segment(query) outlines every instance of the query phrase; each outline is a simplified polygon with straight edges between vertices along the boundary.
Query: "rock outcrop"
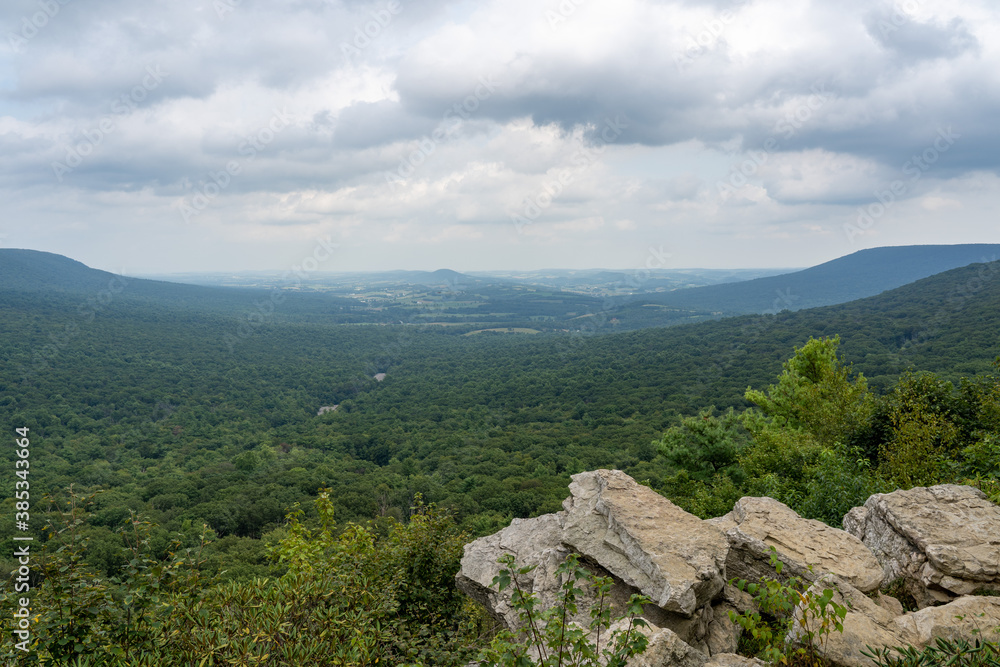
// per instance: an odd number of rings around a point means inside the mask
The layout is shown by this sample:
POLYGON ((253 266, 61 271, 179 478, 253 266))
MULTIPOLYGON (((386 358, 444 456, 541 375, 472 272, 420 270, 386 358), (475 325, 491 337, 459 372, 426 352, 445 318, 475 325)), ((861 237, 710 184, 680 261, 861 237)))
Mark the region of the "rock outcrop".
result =
MULTIPOLYGON (((810 587, 810 592, 820 594, 825 587, 835 589, 834 601, 849 608, 843 623, 843 633, 832 632, 824 642, 818 643, 819 654, 833 664, 848 667, 871 667, 872 661, 861 652, 869 648, 913 646, 919 649, 932 644, 938 638, 971 640, 977 637, 989 637, 992 629, 1000 626, 1000 597, 963 596, 946 605, 925 608, 915 612, 897 614, 871 599, 848 583, 833 576, 825 576, 810 587)), ((797 622, 789 639, 798 640, 801 636, 802 628, 797 622)), ((796 619, 802 619, 801 606, 796 612, 796 619)))
POLYGON ((733 653, 722 653, 724 654, 713 655, 708 663, 706 663, 706 667, 765 667, 766 663, 758 658, 749 658, 733 653))
POLYGON ((882 564, 885 583, 901 579, 920 607, 930 606, 981 590, 1000 591, 1000 507, 990 502, 982 492, 969 486, 940 485, 871 496, 862 507, 852 509, 844 518, 844 529, 862 540, 882 564))
POLYGON ((877 589, 882 582, 883 574, 881 565, 869 549, 855 536, 814 520, 805 519, 779 501, 769 498, 744 497, 737 502, 729 514, 706 522, 725 531, 730 544, 730 550, 726 565, 726 577, 758 581, 763 577, 774 577, 774 569, 770 563, 771 547, 775 548, 777 557, 784 565, 784 573, 812 580, 824 573, 834 573, 865 593, 877 589))
POLYGON ((575 475, 569 488, 571 495, 563 504, 565 511, 563 542, 596 562, 651 599, 661 609, 690 617, 716 597, 726 583, 723 576, 728 548, 727 539, 720 530, 681 509, 651 489, 638 484, 621 471, 601 470, 575 475))
MULTIPOLYGON (((496 562, 504 553, 514 555, 517 567, 536 566, 516 581, 523 591, 537 594, 539 611, 555 604, 561 585, 556 569, 571 552, 581 555, 581 564, 596 575, 612 577, 611 604, 620 611, 633 592, 645 594, 654 601, 643 608, 649 647, 630 667, 761 667, 760 661, 735 655, 740 629, 728 616, 754 608, 754 599, 725 582, 736 577, 753 581, 776 577, 770 562, 771 547, 784 565, 783 573, 814 581, 812 592, 835 587, 837 602, 848 607, 843 634, 832 632, 823 646, 823 655, 836 667, 871 667, 871 661, 860 652, 870 646, 927 646, 939 637, 969 639, 1000 625, 1000 598, 965 595, 981 589, 1000 590, 1000 508, 969 487, 942 486, 876 495, 844 517, 846 532, 802 517, 780 502, 767 498, 742 498, 728 515, 704 522, 619 471, 601 470, 574 475, 563 511, 527 520, 515 519, 507 529, 467 544, 456 584, 513 630, 522 623, 511 603, 512 589, 498 593, 491 584, 502 567, 496 562), (899 601, 876 590, 901 576, 922 604, 953 599, 949 604, 905 614, 899 601)), ((583 597, 573 622, 586 628, 592 599, 583 597)))
POLYGON ((479 539, 465 546, 461 569, 456 578, 457 587, 485 607, 492 615, 512 629, 519 625, 518 615, 511 605, 512 590, 499 592, 492 586, 493 578, 498 575, 502 566, 497 562, 505 554, 513 554, 518 567, 535 566, 535 570, 519 579, 519 583, 525 591, 537 594, 542 608, 552 606, 558 592, 560 582, 555 577, 555 569, 571 553, 562 543, 562 516, 551 514, 531 519, 514 519, 511 525, 497 533, 479 539))
POLYGON ((633 658, 629 665, 633 667, 663 667, 668 665, 674 667, 703 667, 709 660, 709 656, 686 643, 675 633, 668 628, 654 629, 648 636, 649 642, 646 650, 641 654, 633 658))
MULTIPOLYGON (((466 545, 461 569, 456 578, 458 588, 478 601, 511 629, 519 626, 518 616, 511 604, 513 590, 498 593, 491 585, 501 566, 496 561, 504 554, 513 554, 519 567, 536 565, 534 570, 518 580, 523 590, 538 594, 540 609, 554 604, 561 584, 554 571, 571 551, 582 554, 584 566, 599 576, 612 576, 616 583, 609 598, 620 610, 633 592, 648 595, 655 603, 647 606, 643 616, 655 630, 668 629, 699 651, 735 651, 737 637, 728 619, 723 575, 728 547, 727 539, 719 530, 683 510, 650 489, 639 484, 620 471, 600 470, 574 475, 564 511, 527 520, 516 519, 504 530, 466 545), (717 619, 712 604, 723 605, 717 619)), ((583 601, 575 621, 585 627, 589 621, 588 605, 583 601)))

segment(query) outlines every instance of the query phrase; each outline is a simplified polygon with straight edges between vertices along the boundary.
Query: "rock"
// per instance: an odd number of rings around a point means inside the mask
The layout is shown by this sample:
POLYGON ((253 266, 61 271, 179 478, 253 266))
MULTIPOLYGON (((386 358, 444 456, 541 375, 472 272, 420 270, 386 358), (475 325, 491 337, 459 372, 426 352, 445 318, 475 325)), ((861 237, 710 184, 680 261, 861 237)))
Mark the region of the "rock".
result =
MULTIPOLYGON (((846 667, 871 667, 872 662, 860 652, 870 646, 875 648, 909 644, 916 636, 898 627, 896 623, 897 615, 881 607, 856 588, 832 575, 824 575, 806 591, 814 595, 821 595, 824 588, 832 588, 836 591, 832 601, 849 608, 843 623, 844 633, 831 631, 817 653, 835 665, 846 667)), ((799 624, 803 610, 801 604, 795 613, 795 624, 787 639, 790 642, 802 642, 803 630, 799 624)), ((809 628, 817 628, 819 623, 811 619, 809 628)))
POLYGON ((842 526, 846 532, 860 538, 864 531, 864 525, 866 524, 868 516, 868 511, 865 506, 851 508, 842 520, 842 526))
POLYGON ((977 636, 994 642, 999 638, 991 631, 1000 625, 1000 598, 984 596, 963 596, 946 605, 927 608, 896 618, 897 625, 910 636, 914 637, 913 645, 920 647, 932 644, 937 638, 954 639, 963 639, 973 642, 977 636))
POLYGON ((769 498, 744 497, 738 501, 728 515, 707 521, 725 532, 731 546, 726 565, 726 577, 759 581, 763 578, 775 578, 775 571, 770 562, 770 546, 775 548, 779 559, 784 563, 783 575, 796 576, 812 581, 823 573, 833 573, 865 593, 877 589, 882 581, 883 571, 879 562, 869 549, 856 536, 814 520, 805 519, 779 501, 769 498))
POLYGON ((639 484, 620 471, 599 470, 575 475, 570 486, 571 497, 564 502, 565 516, 563 539, 566 544, 595 561, 610 572, 652 599, 653 603, 664 610, 690 616, 709 603, 723 588, 726 558, 729 548, 725 535, 715 527, 686 512, 652 490, 639 484))
POLYGON ((904 609, 901 602, 897 598, 884 594, 880 590, 875 601, 877 605, 897 616, 904 614, 904 609))
POLYGON ((745 591, 742 591, 732 585, 728 584, 724 587, 721 599, 733 607, 740 615, 747 611, 759 612, 757 603, 753 595, 745 591))
MULTIPOLYGON (((557 569, 572 552, 562 543, 562 524, 566 516, 561 512, 530 519, 514 519, 510 526, 495 534, 478 539, 465 546, 460 570, 456 577, 457 587, 482 605, 497 619, 513 630, 522 627, 519 615, 512 605, 513 585, 499 594, 491 583, 502 567, 497 561, 504 553, 515 556, 515 569, 535 565, 534 571, 517 579, 523 591, 535 593, 538 599, 537 608, 540 612, 554 605, 559 597, 562 582, 556 574, 557 569)), ((671 627, 686 639, 699 640, 707 633, 708 621, 703 620, 704 609, 690 617, 669 613, 648 604, 642 617, 657 627, 671 627)), ((614 610, 623 610, 630 597, 636 590, 616 579, 606 601, 614 610)), ((589 587, 583 585, 583 595, 578 598, 578 613, 570 619, 584 627, 590 626, 589 610, 595 598, 589 587)), ((593 563, 582 560, 580 565, 598 577, 613 576, 608 571, 593 563)))
POLYGON ((725 653, 723 654, 713 655, 705 667, 765 667, 766 663, 758 658, 749 658, 732 653, 725 653))
POLYGON ((679 636, 671 630, 666 628, 654 629, 648 634, 649 642, 646 650, 642 654, 635 656, 627 663, 628 667, 702 667, 708 662, 709 658, 706 654, 698 650, 681 640, 679 636))
POLYGON ((713 618, 708 626, 704 642, 707 653, 711 656, 734 653, 737 649, 739 640, 742 633, 742 627, 732 621, 729 616, 729 612, 741 614, 735 607, 726 601, 713 605, 713 618))
POLYGON ((883 579, 886 583, 902 577, 908 591, 922 608, 981 590, 1000 591, 1000 507, 989 501, 981 491, 968 486, 940 485, 871 496, 862 508, 854 508, 844 518, 844 528, 862 540, 874 553, 883 566, 883 579))
MULTIPOLYGON (((808 592, 819 595, 824 587, 836 589, 833 601, 849 607, 843 623, 844 633, 831 632, 823 645, 817 643, 819 655, 834 665, 845 667, 871 667, 871 660, 861 653, 869 647, 874 648, 912 646, 920 649, 932 644, 937 638, 974 640, 987 635, 991 629, 1000 626, 1000 598, 981 596, 964 596, 948 604, 899 615, 881 606, 843 580, 827 575, 812 585, 808 592)), ((802 606, 795 611, 796 623, 788 641, 801 641, 802 631, 797 621, 802 618, 802 606)))
POLYGON ((562 544, 561 514, 549 514, 532 519, 514 519, 510 526, 492 535, 477 539, 465 546, 460 570, 456 577, 457 588, 481 604, 495 617, 511 629, 519 627, 518 613, 511 607, 512 587, 499 594, 492 586, 493 578, 499 574, 501 565, 496 561, 505 554, 513 554, 517 568, 533 565, 537 568, 527 575, 523 575, 518 581, 526 591, 538 593, 543 609, 552 604, 559 589, 559 582, 553 572, 570 553, 562 544))

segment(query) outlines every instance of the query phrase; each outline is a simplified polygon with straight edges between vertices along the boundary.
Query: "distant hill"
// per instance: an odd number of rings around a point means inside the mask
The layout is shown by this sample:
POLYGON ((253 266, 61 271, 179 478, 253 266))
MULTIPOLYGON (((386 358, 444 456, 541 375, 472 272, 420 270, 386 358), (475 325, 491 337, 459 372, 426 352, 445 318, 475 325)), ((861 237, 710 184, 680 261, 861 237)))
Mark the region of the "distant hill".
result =
MULTIPOLYGON (((201 286, 123 276, 91 268, 82 263, 58 254, 26 249, 0 249, 0 301, 42 299, 49 301, 61 299, 71 303, 99 298, 118 304, 141 304, 156 308, 190 308, 218 313, 231 313, 257 309, 271 298, 270 291, 262 289, 201 286)), ((304 315, 354 306, 352 302, 319 294, 292 294, 282 302, 284 311, 304 315)))
POLYGON ((173 298, 185 295, 194 297, 210 294, 232 296, 233 290, 210 288, 123 276, 91 268, 80 262, 58 254, 26 249, 0 249, 0 291, 59 292, 73 294, 90 294, 110 289, 116 292, 127 290, 129 294, 150 297, 173 298))
POLYGON ((652 296, 643 295, 642 302, 686 310, 712 311, 724 314, 739 314, 777 312, 784 310, 796 310, 843 303, 875 295, 939 273, 977 262, 988 262, 1000 258, 1000 244, 965 244, 961 245, 932 245, 885 247, 864 250, 800 271, 735 283, 690 288, 652 296))
POLYGON ((528 271, 493 271, 475 272, 470 275, 490 280, 502 280, 531 285, 537 285, 560 289, 590 291, 594 289, 624 291, 635 293, 644 292, 668 291, 692 287, 744 281, 762 277, 788 273, 799 269, 787 268, 755 269, 647 269, 642 268, 629 271, 598 269, 583 270, 551 269, 528 271))
MULTIPOLYGON (((399 270, 380 272, 348 273, 339 276, 352 278, 371 286, 408 285, 417 285, 429 287, 449 287, 453 289, 460 289, 467 286, 480 285, 495 281, 487 281, 483 279, 449 269, 439 269, 433 272, 416 270, 399 270)), ((312 281, 321 283, 325 277, 317 275, 312 281)))
POLYGON ((41 291, 51 290, 63 292, 83 292, 103 289, 117 277, 109 272, 92 269, 82 263, 58 254, 24 249, 0 249, 0 290, 41 291))

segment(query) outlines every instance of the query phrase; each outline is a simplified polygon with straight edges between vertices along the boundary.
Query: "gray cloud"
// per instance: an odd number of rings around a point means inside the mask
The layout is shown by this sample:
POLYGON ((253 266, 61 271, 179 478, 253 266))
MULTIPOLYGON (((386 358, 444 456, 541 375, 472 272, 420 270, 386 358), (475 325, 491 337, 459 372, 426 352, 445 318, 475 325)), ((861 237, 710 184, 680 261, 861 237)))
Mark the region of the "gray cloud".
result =
MULTIPOLYGON (((790 9, 776 0, 729 2, 722 0, 589 0, 567 14, 555 0, 400 1, 393 13, 388 0, 218 0, 181 0, 132 3, 121 0, 52 0, 44 5, 59 9, 37 20, 38 0, 13 0, 0 7, 0 173, 0 190, 25 210, 62 219, 52 202, 82 198, 97 210, 151 212, 177 221, 176 207, 234 161, 240 168, 197 220, 223 231, 242 224, 264 239, 268 228, 329 230, 391 245, 409 238, 440 239, 441 247, 475 237, 476 224, 503 230, 510 213, 569 168, 573 176, 528 235, 511 235, 511 243, 555 243, 548 230, 594 245, 614 228, 651 236, 681 221, 715 231, 746 223, 767 233, 768 219, 784 229, 814 219, 811 229, 831 227, 931 148, 942 129, 958 136, 905 195, 914 202, 926 194, 946 202, 972 196, 966 184, 998 172, 1000 91, 994 75, 1000 56, 990 37, 1000 25, 998 10, 960 0, 938 14, 923 6, 918 14, 858 0, 790 9), (741 193, 720 204, 715 186, 753 160, 741 193), (609 119, 628 124, 605 151, 581 159, 581 151, 595 149, 609 119), (278 132, 266 132, 278 112, 289 118, 278 132), (151 69, 165 75, 149 86, 151 69)), ((930 221, 944 205, 933 204, 912 213, 930 221)), ((888 223, 871 234, 888 234, 888 223)))
POLYGON ((914 20, 897 9, 887 8, 881 11, 870 13, 865 24, 869 33, 875 41, 898 56, 903 63, 909 65, 922 60, 940 58, 955 58, 969 52, 978 51, 979 41, 969 30, 963 18, 955 17, 946 23, 930 22, 921 23, 914 20))

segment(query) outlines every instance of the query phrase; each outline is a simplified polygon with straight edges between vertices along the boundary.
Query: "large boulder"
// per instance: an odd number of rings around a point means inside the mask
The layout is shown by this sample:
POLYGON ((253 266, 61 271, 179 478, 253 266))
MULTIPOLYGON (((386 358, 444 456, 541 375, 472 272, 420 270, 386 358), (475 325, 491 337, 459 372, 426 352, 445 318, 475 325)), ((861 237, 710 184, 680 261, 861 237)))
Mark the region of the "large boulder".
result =
POLYGON ((784 563, 783 575, 801 577, 810 581, 825 573, 833 573, 864 592, 875 590, 881 585, 883 574, 882 567, 871 551, 855 536, 815 520, 805 519, 779 501, 765 497, 743 497, 728 515, 707 521, 725 532, 730 544, 730 550, 726 565, 727 577, 758 581, 764 578, 775 578, 775 571, 770 563, 771 547, 775 548, 778 559, 784 563))
POLYGON ((571 496, 564 503, 563 541, 580 553, 592 559, 626 583, 651 598, 654 604, 666 611, 691 616, 717 596, 725 584, 725 565, 729 547, 726 536, 714 526, 683 510, 649 488, 638 484, 623 472, 614 470, 599 470, 574 475, 570 488, 571 496))
POLYGON ((733 653, 722 653, 724 654, 712 655, 705 667, 766 667, 766 663, 758 658, 749 658, 733 653))
POLYGON ((844 529, 864 541, 883 566, 883 579, 887 583, 900 578, 921 608, 980 591, 1000 591, 1000 507, 989 501, 983 492, 968 486, 940 485, 871 496, 862 507, 852 509, 844 518, 844 529))
MULTIPOLYGON (((993 628, 1000 626, 1000 598, 980 596, 965 596, 943 606, 925 608, 915 612, 899 614, 874 601, 846 582, 827 574, 811 586, 807 593, 818 596, 825 587, 835 589, 834 601, 849 608, 843 622, 843 633, 833 632, 822 642, 814 641, 818 654, 834 665, 841 667, 871 667, 872 661, 861 652, 870 648, 876 649, 911 646, 921 649, 934 643, 937 638, 962 639, 972 642, 977 638, 988 638, 993 628)), ((788 638, 790 642, 803 643, 803 627, 799 624, 804 610, 801 604, 795 613, 795 624, 788 638)), ((818 626, 818 621, 812 619, 809 628, 815 630, 818 626)))
POLYGON ((503 592, 497 592, 492 583, 502 567, 498 562, 500 557, 507 554, 514 555, 517 567, 536 566, 532 572, 519 578, 518 582, 526 592, 533 592, 545 600, 553 601, 560 584, 553 571, 570 553, 561 543, 561 515, 550 514, 531 519, 514 519, 510 525, 499 532, 476 540, 465 545, 460 571, 456 576, 457 587, 482 605, 496 618, 512 630, 519 626, 518 613, 511 605, 512 587, 503 592))
POLYGON ((1000 598, 987 596, 963 596, 945 605, 927 608, 897 617, 896 624, 909 636, 914 637, 913 645, 919 647, 931 645, 937 638, 952 639, 965 639, 971 643, 977 638, 997 642, 998 636, 994 630, 1000 627, 1000 598))
MULTIPOLYGON (((581 565, 597 576, 609 576, 615 581, 608 601, 619 614, 632 593, 644 593, 654 601, 645 606, 642 616, 654 630, 668 629, 693 649, 705 654, 734 650, 738 636, 727 617, 730 609, 741 611, 747 602, 724 593, 724 571, 728 542, 722 533, 619 471, 601 470, 574 476, 564 511, 527 520, 516 519, 502 531, 467 544, 456 581, 458 588, 478 601, 510 629, 518 629, 522 622, 511 604, 513 588, 498 593, 491 584, 501 567, 496 561, 504 554, 514 555, 516 567, 535 566, 533 571, 516 579, 523 591, 537 594, 539 611, 551 607, 556 601, 562 584, 555 571, 570 553, 581 554, 581 565)), ((587 627, 592 599, 586 592, 572 621, 587 627)))
MULTIPOLYGON (((832 575, 824 575, 808 589, 807 594, 818 596, 822 594, 824 589, 831 588, 835 591, 833 601, 847 607, 848 611, 843 621, 843 633, 832 631, 821 644, 817 640, 820 655, 834 665, 845 667, 872 667, 872 662, 861 653, 868 647, 899 646, 909 644, 914 637, 896 626, 897 615, 881 606, 854 587, 832 575)), ((804 609, 800 604, 795 613, 795 622, 788 638, 790 643, 803 643, 803 633, 806 629, 800 623, 804 609)), ((811 618, 808 623, 808 629, 816 633, 820 622, 811 618)))
POLYGON ((629 660, 628 667, 703 667, 709 660, 709 656, 686 643, 675 633, 668 628, 650 629, 646 632, 649 642, 645 651, 629 660))

